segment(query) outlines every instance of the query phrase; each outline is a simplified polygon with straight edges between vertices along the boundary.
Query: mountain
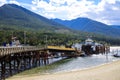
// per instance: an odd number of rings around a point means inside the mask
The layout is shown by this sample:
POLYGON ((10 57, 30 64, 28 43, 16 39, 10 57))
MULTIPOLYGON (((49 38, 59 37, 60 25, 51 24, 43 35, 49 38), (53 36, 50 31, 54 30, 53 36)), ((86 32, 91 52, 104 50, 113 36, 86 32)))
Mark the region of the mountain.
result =
POLYGON ((8 29, 14 28, 19 29, 26 29, 30 30, 29 29, 41 31, 46 32, 55 32, 62 33, 69 32, 73 32, 73 30, 83 31, 87 32, 91 32, 101 34, 107 35, 111 36, 120 37, 120 33, 118 29, 114 28, 102 23, 86 18, 79 18, 71 20, 63 20, 57 19, 51 20, 44 17, 40 15, 34 13, 20 6, 13 4, 6 4, 0 7, 0 30, 2 29, 4 30, 5 28, 8 29))
POLYGON ((10 28, 14 28, 12 27, 19 29, 24 29, 22 28, 31 29, 45 31, 60 32, 60 31, 65 32, 69 31, 71 30, 67 28, 62 25, 48 19, 40 15, 34 13, 20 6, 13 4, 6 4, 0 7, 0 29, 6 28, 5 27, 9 29, 10 28))
POLYGON ((61 44, 65 44, 72 43, 85 40, 86 38, 86 36, 93 36, 96 41, 102 41, 103 43, 106 42, 108 43, 117 45, 120 44, 119 39, 108 37, 102 35, 87 33, 89 32, 101 33, 106 31, 106 34, 118 36, 117 31, 118 33, 117 28, 115 33, 114 29, 113 27, 113 32, 109 33, 110 32, 108 28, 103 28, 107 26, 108 27, 107 25, 94 21, 87 18, 82 18, 84 19, 80 20, 81 18, 76 19, 76 20, 67 21, 57 20, 59 21, 48 19, 40 15, 34 13, 20 6, 13 4, 6 4, 2 6, 0 8, 0 37, 1 35, 0 41, 0 45, 4 44, 2 43, 4 42, 8 43, 11 42, 11 36, 17 36, 17 38, 22 42, 20 43, 24 43, 24 37, 23 39, 24 33, 25 30, 26 34, 26 43, 32 45, 45 45, 45 36, 48 35, 48 43, 52 45, 61 44), (98 23, 103 25, 102 26, 101 28, 100 24, 98 27, 98 23), (59 22, 64 22, 64 24, 63 24, 59 22), (89 31, 87 32, 81 32, 83 31, 89 31), (60 33, 64 33, 62 34, 58 34, 60 33), (69 33, 68 34, 64 34, 65 33, 69 33), (67 26, 68 25, 70 26, 67 26), (77 30, 79 31, 76 31, 77 30), (95 31, 96 29, 96 32, 95 31), (73 34, 74 33, 76 34, 73 34))
POLYGON ((111 27, 116 29, 120 29, 120 25, 110 25, 111 27))
POLYGON ((76 18, 78 19, 68 20, 64 20, 56 19, 52 19, 52 20, 61 24, 69 28, 76 30, 88 32, 91 32, 100 34, 114 37, 120 37, 120 30, 115 28, 111 27, 110 26, 97 21, 91 19, 85 18, 76 18))

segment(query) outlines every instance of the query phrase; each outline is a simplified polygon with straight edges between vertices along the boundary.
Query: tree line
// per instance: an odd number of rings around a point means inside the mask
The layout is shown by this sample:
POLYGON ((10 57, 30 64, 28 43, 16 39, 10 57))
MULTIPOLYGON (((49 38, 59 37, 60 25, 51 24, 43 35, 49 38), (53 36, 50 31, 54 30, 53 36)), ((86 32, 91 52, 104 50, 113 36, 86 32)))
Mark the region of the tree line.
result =
POLYGON ((115 45, 120 45, 120 39, 118 38, 115 39, 115 38, 103 36, 102 35, 90 34, 88 33, 84 34, 80 33, 76 34, 66 34, 51 32, 34 31, 28 30, 24 31, 26 30, 17 30, 3 29, 5 30, 0 30, 0 45, 2 46, 4 42, 9 43, 12 41, 12 36, 17 37, 18 40, 20 40, 20 43, 23 44, 24 44, 24 42, 28 45, 38 46, 51 45, 55 45, 59 46, 63 45, 70 46, 75 43, 79 43, 84 41, 87 38, 87 34, 88 36, 91 35, 93 40, 100 43, 104 44, 115 45), (26 38, 26 43, 25 41, 26 38))

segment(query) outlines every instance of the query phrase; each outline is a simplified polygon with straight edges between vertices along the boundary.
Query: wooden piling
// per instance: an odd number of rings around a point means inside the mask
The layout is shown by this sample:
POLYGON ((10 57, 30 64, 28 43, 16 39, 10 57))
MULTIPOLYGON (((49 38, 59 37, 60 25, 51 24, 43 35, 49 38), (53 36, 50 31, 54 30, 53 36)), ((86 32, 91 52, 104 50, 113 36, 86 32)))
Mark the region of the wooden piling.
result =
MULTIPOLYGON (((0 76, 0 80, 5 80, 5 78, 14 75, 12 74, 16 74, 24 70, 39 66, 44 65, 50 64, 49 63, 49 55, 50 57, 48 49, 42 49, 38 47, 32 46, 24 46, 22 47, 0 47, 0 70, 1 68, 0 76)), ((73 50, 74 51, 73 49, 63 49, 63 52, 68 50, 69 51, 73 50)), ((55 50, 58 49, 58 51, 60 50, 61 52, 61 49, 60 48, 55 48, 55 50)), ((49 49, 52 51, 54 51, 54 49, 49 49)))
POLYGON ((5 69, 6 65, 5 61, 1 61, 1 71, 2 69, 1 74, 1 79, 4 80, 5 80, 5 69))

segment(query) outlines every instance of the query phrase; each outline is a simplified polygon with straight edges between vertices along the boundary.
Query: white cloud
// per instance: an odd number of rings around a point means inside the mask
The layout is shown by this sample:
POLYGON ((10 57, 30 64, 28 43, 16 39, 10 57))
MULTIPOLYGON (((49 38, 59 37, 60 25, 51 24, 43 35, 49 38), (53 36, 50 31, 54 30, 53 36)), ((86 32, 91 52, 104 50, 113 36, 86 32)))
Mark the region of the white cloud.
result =
POLYGON ((106 2, 110 4, 115 4, 117 0, 103 0, 106 2))
POLYGON ((97 4, 93 1, 95 0, 49 0, 48 2, 45 0, 32 0, 31 3, 32 4, 17 2, 20 0, 0 0, 0 6, 6 3, 12 3, 23 6, 24 7, 39 14, 48 18, 54 18, 67 19, 71 20, 69 19, 74 19, 80 17, 86 17, 103 22, 109 24, 119 24, 120 26, 120 20, 119 16, 120 12, 120 0, 100 0, 97 4))
MULTIPOLYGON (((94 3, 89 1, 83 0, 84 1, 70 0, 50 0, 50 2, 48 3, 43 0, 38 1, 40 0, 33 0, 32 2, 34 6, 34 7, 31 8, 34 10, 36 9, 41 10, 42 8, 42 11, 51 14, 49 15, 53 14, 51 15, 55 14, 53 15, 57 17, 56 18, 68 19, 72 19, 78 17, 76 16, 85 15, 83 13, 90 11, 89 10, 88 6, 89 6, 94 3), (83 4, 84 3, 86 4, 83 4)), ((51 17, 44 15, 49 18, 51 17)))
POLYGON ((21 4, 17 1, 15 0, 11 0, 7 3, 10 3, 19 5, 21 4))
POLYGON ((44 16, 48 18, 52 18, 69 19, 73 19, 79 17, 86 17, 96 20, 109 24, 120 24, 120 19, 118 19, 118 15, 120 14, 120 0, 102 0, 97 4, 93 4, 96 3, 92 0, 93 1, 83 0, 49 0, 49 3, 44 0, 33 0, 32 3, 33 4, 32 9, 36 11, 39 10, 39 14, 44 16))
POLYGON ((120 20, 119 16, 120 12, 120 0, 103 0, 97 5, 99 6, 95 6, 98 8, 96 9, 98 14, 97 15, 93 13, 95 12, 93 12, 92 11, 93 15, 89 15, 90 16, 95 18, 92 19, 95 19, 99 21, 103 22, 107 24, 119 24, 120 26, 120 20), (101 7, 104 9, 100 10, 100 6, 99 4, 103 4, 102 5, 101 7), (93 16, 94 15, 95 15, 95 17, 93 16), (110 1, 112 2, 109 2, 110 1))
POLYGON ((5 0, 0 0, 0 6, 4 5, 4 4, 8 2, 5 0))
POLYGON ((95 2, 93 1, 81 0, 77 1, 79 0, 50 0, 50 2, 49 3, 44 1, 45 0, 34 0, 33 3, 34 1, 34 6, 36 6, 37 10, 41 10, 39 14, 46 16, 44 17, 53 18, 68 19, 73 19, 79 17, 86 17, 103 22, 107 24, 120 24, 120 19, 118 17, 120 13, 120 0, 101 0, 97 5, 93 3, 95 2), (51 15, 53 16, 48 16, 51 15), (47 12, 47 16, 46 14, 47 12), (45 13, 42 13, 43 12, 45 13))

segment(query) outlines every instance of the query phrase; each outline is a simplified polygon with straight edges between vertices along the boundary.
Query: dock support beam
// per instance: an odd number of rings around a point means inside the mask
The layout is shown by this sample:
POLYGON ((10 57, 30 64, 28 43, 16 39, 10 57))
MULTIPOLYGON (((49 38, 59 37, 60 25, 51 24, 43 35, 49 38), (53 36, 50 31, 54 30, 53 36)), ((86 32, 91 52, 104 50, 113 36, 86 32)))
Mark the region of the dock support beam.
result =
POLYGON ((5 80, 5 68, 6 64, 5 61, 1 61, 1 80, 5 80))

